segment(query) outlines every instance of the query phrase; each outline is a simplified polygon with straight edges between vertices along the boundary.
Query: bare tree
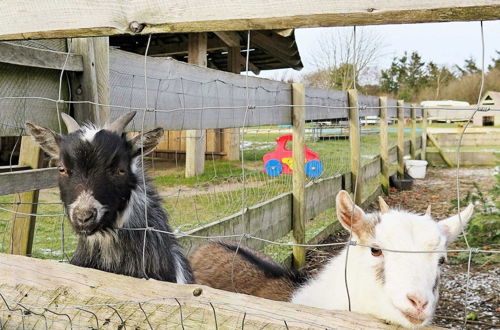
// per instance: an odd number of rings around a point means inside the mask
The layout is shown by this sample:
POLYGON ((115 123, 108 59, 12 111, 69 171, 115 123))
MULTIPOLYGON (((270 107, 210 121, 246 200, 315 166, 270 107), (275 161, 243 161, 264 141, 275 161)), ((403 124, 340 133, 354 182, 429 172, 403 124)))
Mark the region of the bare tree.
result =
POLYGON ((373 75, 373 70, 370 70, 370 65, 373 65, 381 55, 381 51, 384 47, 382 37, 374 32, 366 29, 358 28, 356 32, 356 39, 354 48, 354 33, 345 29, 332 31, 323 35, 319 40, 319 45, 318 50, 312 57, 312 63, 316 68, 315 72, 305 75, 305 82, 316 87, 328 88, 346 90, 354 87, 354 80, 357 86, 361 77, 363 80, 365 73, 368 78, 373 75))

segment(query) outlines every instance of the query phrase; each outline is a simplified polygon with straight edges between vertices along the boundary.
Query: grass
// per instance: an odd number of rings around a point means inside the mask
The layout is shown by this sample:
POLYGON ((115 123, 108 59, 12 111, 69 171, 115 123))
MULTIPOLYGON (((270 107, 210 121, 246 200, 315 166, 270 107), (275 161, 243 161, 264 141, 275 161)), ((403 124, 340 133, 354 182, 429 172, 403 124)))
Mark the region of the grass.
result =
MULTIPOLYGON (((241 161, 209 160, 205 161, 205 174, 185 179, 183 166, 172 166, 164 168, 153 168, 153 184, 159 189, 164 201, 164 207, 169 211, 171 224, 174 229, 189 230, 233 214, 248 206, 255 205, 292 189, 292 175, 282 175, 272 179, 263 172, 262 156, 266 153, 274 150, 276 138, 291 131, 278 126, 264 129, 249 129, 244 135, 243 163, 245 174, 244 179, 241 161)), ((33 250, 33 256, 41 258, 63 259, 63 238, 64 240, 64 253, 70 257, 78 240, 73 233, 67 219, 63 221, 60 216, 48 216, 46 217, 37 217, 33 250)), ((350 171, 350 140, 340 139, 317 141, 308 138, 306 142, 309 148, 317 152, 320 156, 324 165, 323 178, 350 171)), ((363 134, 361 138, 362 154, 362 163, 368 162, 370 158, 380 152, 378 134, 363 134)), ((0 251, 4 252, 8 250, 10 229, 12 214, 0 210, 0 251)), ((312 237, 332 221, 334 213, 326 212, 307 224, 306 237, 312 237)), ((40 204, 38 214, 60 214, 62 208, 60 204, 40 204)), ((41 193, 40 202, 59 202, 59 197, 55 189, 41 193)), ((0 202, 12 203, 15 196, 0 196, 0 202)), ((390 133, 390 145, 396 144, 396 133, 390 133)), ((16 206, 4 204, 5 207, 12 208, 16 206)))

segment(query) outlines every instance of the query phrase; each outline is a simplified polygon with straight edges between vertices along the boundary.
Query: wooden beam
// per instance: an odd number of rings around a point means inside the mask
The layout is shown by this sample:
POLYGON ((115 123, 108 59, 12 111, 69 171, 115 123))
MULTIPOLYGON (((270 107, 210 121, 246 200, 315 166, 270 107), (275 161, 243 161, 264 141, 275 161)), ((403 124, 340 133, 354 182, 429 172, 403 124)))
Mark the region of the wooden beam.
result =
POLYGON ((426 160, 427 137, 428 117, 428 111, 426 108, 422 108, 422 135, 421 154, 421 158, 422 160, 426 160))
POLYGON ((72 52, 79 54, 83 57, 83 73, 75 74, 71 75, 71 84, 73 100, 78 101, 89 101, 93 103, 79 103, 73 104, 74 110, 74 118, 81 124, 85 122, 98 123, 99 115, 99 109, 96 104, 99 100, 98 92, 94 44, 92 38, 76 38, 68 41, 68 46, 72 52))
POLYGON ((184 285, 152 280, 147 280, 124 276, 47 260, 0 254, 0 290, 5 300, 0 299, 0 318, 5 329, 21 327, 32 328, 66 329, 83 326, 87 327, 116 329, 123 328, 126 319, 126 328, 135 329, 142 329, 149 324, 151 328, 188 329, 228 329, 242 328, 249 329, 260 329, 264 328, 274 330, 285 328, 284 323, 291 329, 332 328, 351 329, 394 329, 394 325, 389 325, 368 315, 342 311, 333 311, 281 302, 218 290, 199 285, 184 285), (5 301, 16 311, 8 311, 5 301), (28 313, 24 308, 29 308, 33 313, 28 313))
MULTIPOLYGON (((227 160, 236 161, 240 159, 240 128, 230 128, 221 130, 222 134, 222 149, 226 154, 223 158, 227 160)), ((240 51, 240 47, 239 46, 235 47, 228 47, 228 61, 227 59, 228 67, 228 71, 237 74, 241 73, 241 63, 242 57, 240 51)))
MULTIPOLYGON (((39 193, 39 189, 18 194, 15 199, 15 203, 21 203, 14 210, 20 213, 13 214, 10 241, 10 247, 9 252, 12 254, 31 255, 35 226, 36 216, 26 214, 35 214, 37 210, 39 193)), ((21 142, 19 165, 29 166, 33 168, 38 168, 42 165, 43 153, 37 142, 34 141, 31 136, 23 136, 21 142)), ((18 171, 16 174, 22 173, 18 171)))
POLYGON ((349 121, 350 160, 351 172, 352 193, 356 192, 354 198, 356 204, 360 205, 361 201, 361 196, 362 178, 359 177, 360 165, 360 135, 359 116, 358 97, 356 89, 348 90, 349 121))
POLYGON ((397 127, 397 146, 398 166, 397 171, 399 179, 404 177, 404 153, 405 149, 404 147, 405 143, 404 138, 404 100, 397 100, 397 115, 398 120, 397 127))
MULTIPOLYGON (((111 104, 110 95, 110 82, 109 59, 109 37, 97 37, 92 39, 94 46, 96 79, 97 89, 97 95, 99 103, 104 105, 111 104)), ((97 108, 97 124, 102 125, 110 119, 110 107, 99 105, 97 108)))
MULTIPOLYGON (((250 71, 257 75, 259 74, 261 70, 255 64, 250 61, 249 62, 248 67, 250 71)), ((244 71, 246 70, 246 58, 245 56, 241 56, 241 70, 244 71)))
MULTIPOLYGON (((297 244, 305 244, 305 208, 306 204, 305 197, 305 187, 306 177, 304 163, 305 165, 305 109, 303 105, 305 105, 305 89, 303 84, 299 83, 292 83, 292 105, 292 133, 293 137, 292 146, 292 157, 293 165, 292 182, 293 186, 292 193, 293 197, 292 204, 292 216, 293 242, 297 244)), ((305 265, 305 248, 301 246, 293 246, 293 266, 298 269, 305 265)))
MULTIPOLYGON (((188 130, 186 133, 186 151, 185 174, 186 177, 191 177, 204 173, 204 168, 206 144, 205 140, 206 132, 203 130, 188 130)), ((188 61, 189 63, 203 67, 207 66, 207 33, 193 33, 189 35, 188 61)), ((200 115, 204 112, 200 111, 200 115)))
POLYGON ((213 32, 229 47, 235 47, 240 48, 241 44, 241 38, 239 34, 237 32, 231 31, 223 32, 225 31, 221 31, 217 32, 213 32))
POLYGON ((301 62, 300 58, 295 58, 290 56, 290 54, 285 51, 286 47, 283 48, 284 45, 278 45, 278 41, 271 38, 260 32, 254 32, 250 34, 250 43, 260 48, 265 52, 272 56, 273 56, 285 64, 291 67, 294 67, 300 64, 301 62))
POLYGON ((416 152, 417 148, 416 143, 417 138, 416 135, 416 128, 417 124, 416 115, 416 109, 417 105, 412 103, 411 108, 411 112, 410 116, 411 120, 411 124, 410 143, 410 152, 412 159, 416 159, 416 152))
POLYGON ((434 146, 438 151, 440 155, 443 160, 449 167, 453 167, 453 164, 448 158, 433 135, 429 133, 427 133, 427 136, 429 140, 434 146))
POLYGON ((83 63, 82 56, 75 54, 70 54, 68 57, 67 53, 31 47, 13 43, 4 42, 0 44, 0 62, 24 66, 51 69, 62 70, 64 66, 64 71, 74 71, 79 72, 83 71, 83 63))
POLYGON ((383 192, 387 195, 389 194, 389 167, 390 163, 389 156, 389 150, 388 127, 388 98, 384 96, 379 98, 380 106, 380 148, 381 174, 380 179, 383 192))
MULTIPOLYGON (((166 43, 159 41, 157 45, 151 45, 147 53, 154 57, 162 57, 175 55, 188 54, 188 40, 177 43, 166 43)), ((221 40, 217 38, 207 38, 207 52, 227 49, 227 45, 221 40)), ((132 51, 140 53, 144 53, 145 48, 136 48, 124 47, 123 49, 127 51, 132 51)))
POLYGON ((50 188, 57 186, 58 172, 56 168, 46 168, 42 169, 23 170, 12 172, 6 172, 0 173, 0 196, 29 191, 50 188))
POLYGON ((422 0, 418 1, 396 0, 373 1, 369 0, 343 1, 319 0, 315 1, 301 0, 290 1, 284 0, 272 0, 263 5, 259 2, 243 0, 221 0, 215 5, 204 0, 185 1, 173 0, 166 2, 150 0, 133 1, 125 0, 74 0, 69 7, 65 0, 44 1, 18 0, 5 0, 0 3, 0 21, 5 22, 0 33, 0 40, 57 38, 115 35, 136 33, 140 34, 161 33, 251 30, 283 29, 298 27, 339 26, 458 21, 496 20, 500 18, 500 3, 496 0, 422 0))

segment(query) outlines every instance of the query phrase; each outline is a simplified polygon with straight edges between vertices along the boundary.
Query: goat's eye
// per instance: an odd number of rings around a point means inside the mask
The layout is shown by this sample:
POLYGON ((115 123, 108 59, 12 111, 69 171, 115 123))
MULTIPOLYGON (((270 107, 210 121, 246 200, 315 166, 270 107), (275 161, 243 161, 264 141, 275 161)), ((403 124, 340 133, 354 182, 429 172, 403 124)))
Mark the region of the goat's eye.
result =
POLYGON ((126 174, 126 171, 123 169, 119 168, 118 170, 117 168, 116 174, 120 176, 122 176, 126 174))
POLYGON ((446 260, 445 257, 440 257, 439 261, 437 262, 441 265, 443 265, 444 264, 446 260))
POLYGON ((60 175, 66 175, 68 174, 66 168, 62 166, 59 166, 58 169, 60 175))
POLYGON ((371 254, 376 257, 378 257, 382 255, 382 251, 381 249, 372 247, 371 250, 371 254))

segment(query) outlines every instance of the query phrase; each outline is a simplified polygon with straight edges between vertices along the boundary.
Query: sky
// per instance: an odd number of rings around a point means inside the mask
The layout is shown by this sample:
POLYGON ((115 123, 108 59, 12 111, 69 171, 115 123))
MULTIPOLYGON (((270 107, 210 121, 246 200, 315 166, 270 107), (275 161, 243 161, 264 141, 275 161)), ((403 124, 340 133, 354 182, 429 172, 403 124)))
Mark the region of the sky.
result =
MULTIPOLYGON (((473 57, 480 67, 481 51, 481 35, 480 22, 451 22, 449 23, 432 23, 385 25, 371 26, 356 28, 363 33, 362 29, 379 35, 382 40, 383 46, 381 50, 382 54, 374 65, 380 69, 388 68, 394 57, 403 55, 406 50, 409 54, 413 51, 418 51, 424 61, 432 61, 438 64, 451 66, 455 64, 462 65, 467 58, 473 57)), ((287 70, 288 74, 295 76, 309 72, 314 71, 315 67, 312 60, 314 53, 318 51, 318 44, 326 34, 336 34, 338 30, 346 32, 352 31, 353 27, 339 27, 335 28, 318 28, 296 29, 295 34, 297 43, 304 66, 301 72, 293 70, 287 70)), ((485 67, 491 62, 491 58, 495 56, 495 50, 500 50, 500 20, 494 21, 484 21, 483 25, 485 45, 485 67)), ((270 70, 261 72, 260 77, 273 78, 283 74, 283 70, 270 70)))

